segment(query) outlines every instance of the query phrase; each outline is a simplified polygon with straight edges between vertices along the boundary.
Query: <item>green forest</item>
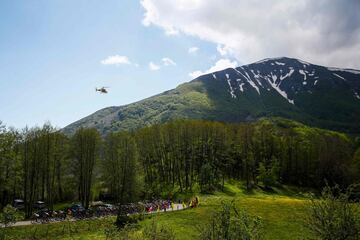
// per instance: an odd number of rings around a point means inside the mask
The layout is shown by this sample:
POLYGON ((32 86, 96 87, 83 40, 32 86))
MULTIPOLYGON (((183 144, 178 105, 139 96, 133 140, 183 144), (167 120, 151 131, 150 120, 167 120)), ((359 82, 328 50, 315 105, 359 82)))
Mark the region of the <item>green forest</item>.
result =
POLYGON ((231 179, 245 181, 247 191, 258 185, 268 189, 279 184, 284 184, 321 189, 326 183, 339 185, 345 187, 360 180, 360 156, 359 139, 336 132, 309 127, 292 121, 281 119, 266 119, 253 123, 231 124, 202 121, 177 121, 161 125, 156 125, 131 132, 116 132, 103 137, 94 129, 80 129, 72 136, 66 136, 47 123, 43 126, 18 130, 1 126, 0 167, 0 191, 1 207, 12 202, 14 198, 24 198, 27 217, 32 214, 32 204, 38 200, 46 201, 51 209, 56 202, 78 200, 87 208, 90 201, 105 198, 117 203, 125 203, 152 197, 170 196, 177 192, 210 192, 222 189, 226 180, 231 179))

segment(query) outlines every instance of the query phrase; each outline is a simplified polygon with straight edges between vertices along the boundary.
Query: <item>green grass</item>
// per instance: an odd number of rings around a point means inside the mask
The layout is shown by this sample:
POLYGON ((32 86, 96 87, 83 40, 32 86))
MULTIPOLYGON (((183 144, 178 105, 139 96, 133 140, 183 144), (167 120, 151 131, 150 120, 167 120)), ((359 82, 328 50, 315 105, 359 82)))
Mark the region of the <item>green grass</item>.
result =
MULTIPOLYGON (((233 184, 227 184, 223 193, 218 192, 212 195, 200 196, 200 206, 199 208, 177 212, 162 214, 156 217, 156 221, 173 229, 179 239, 196 239, 199 233, 199 229, 209 218, 212 212, 219 207, 222 201, 234 201, 237 207, 246 210, 252 215, 261 217, 264 224, 265 239, 299 239, 312 236, 303 226, 303 223, 306 212, 306 205, 308 200, 305 195, 295 193, 289 188, 284 188, 275 191, 282 194, 269 193, 256 190, 250 194, 233 184)), ((146 220, 141 223, 143 225, 147 224, 152 220, 146 220)))
POLYGON ((73 222, 65 222, 49 224, 37 225, 24 226, 18 227, 12 227, 5 229, 0 230, 5 231, 6 239, 17 240, 54 239, 89 239, 91 238, 83 238, 89 235, 93 236, 91 239, 106 239, 104 233, 105 229, 112 225, 115 221, 115 217, 110 217, 108 218, 99 219, 93 220, 88 220, 73 222))
MULTIPOLYGON (((246 210, 252 215, 261 217, 264 224, 265 238, 269 240, 288 239, 302 239, 311 237, 311 233, 304 228, 303 223, 306 212, 306 205, 308 202, 307 194, 301 194, 307 190, 290 187, 275 188, 273 192, 264 192, 260 188, 248 193, 236 182, 232 182, 231 184, 227 183, 223 192, 217 192, 211 195, 200 195, 200 207, 176 212, 161 213, 150 217, 139 223, 142 228, 153 220, 162 225, 172 228, 179 240, 196 239, 199 234, 199 230, 203 224, 207 222, 213 211, 219 207, 222 201, 234 201, 237 207, 246 210)), ((112 225, 115 220, 115 216, 110 218, 84 221, 69 223, 61 223, 21 227, 13 227, 6 229, 7 239, 105 239, 105 229, 112 225)))

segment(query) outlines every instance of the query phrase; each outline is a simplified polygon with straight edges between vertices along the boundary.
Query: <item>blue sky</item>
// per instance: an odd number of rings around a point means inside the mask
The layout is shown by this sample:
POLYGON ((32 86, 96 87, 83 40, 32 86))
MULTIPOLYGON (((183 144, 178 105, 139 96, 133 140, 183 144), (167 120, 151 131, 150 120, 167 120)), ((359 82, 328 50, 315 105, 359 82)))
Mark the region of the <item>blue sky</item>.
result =
POLYGON ((139 1, 125 1, 96 1, 48 0, 26 1, 12 0, 0 2, 0 87, 3 91, 0 95, 0 120, 7 125, 21 128, 27 126, 42 125, 46 120, 58 127, 63 127, 104 107, 121 105, 131 103, 175 87, 180 83, 191 80, 189 73, 196 70, 209 68, 217 59, 216 44, 183 35, 168 36, 159 27, 147 27, 142 24, 144 10, 139 1), (108 56, 127 56, 131 64, 101 64, 108 56), (95 92, 95 87, 110 86, 109 94, 101 95, 95 92), (176 65, 163 66, 162 58, 170 58, 176 65), (150 61, 160 66, 159 70, 152 72, 149 68, 150 61), (188 53, 190 47, 200 48, 196 53, 188 53))
POLYGON ((325 0, 321 1, 305 0, 300 1, 278 0, 222 0, 108 0, 104 1, 92 0, 1 0, 0 5, 0 103, 0 120, 9 126, 20 128, 43 124, 46 120, 58 127, 63 127, 104 107, 128 104, 173 88, 201 74, 260 60, 264 58, 285 56, 298 58, 313 63, 329 66, 360 69, 360 0, 325 0), (95 91, 95 87, 110 86, 109 94, 101 95, 95 91), (190 48, 198 50, 189 52, 190 48))

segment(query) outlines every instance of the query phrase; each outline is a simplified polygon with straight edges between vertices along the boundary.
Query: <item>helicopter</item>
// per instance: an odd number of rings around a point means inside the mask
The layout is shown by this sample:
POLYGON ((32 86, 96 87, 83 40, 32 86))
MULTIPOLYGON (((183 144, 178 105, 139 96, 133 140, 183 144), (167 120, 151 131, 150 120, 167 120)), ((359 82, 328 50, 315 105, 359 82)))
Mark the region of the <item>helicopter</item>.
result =
POLYGON ((102 87, 100 88, 95 88, 95 91, 97 91, 103 94, 107 94, 108 92, 106 89, 110 87, 102 87))

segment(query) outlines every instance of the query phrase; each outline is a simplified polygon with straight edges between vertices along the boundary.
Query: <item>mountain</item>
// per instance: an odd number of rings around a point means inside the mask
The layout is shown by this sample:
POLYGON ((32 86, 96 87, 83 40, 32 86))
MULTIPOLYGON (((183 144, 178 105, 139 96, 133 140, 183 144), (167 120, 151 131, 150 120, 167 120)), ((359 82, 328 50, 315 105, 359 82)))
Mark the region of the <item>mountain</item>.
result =
POLYGON ((312 64, 296 59, 283 57, 279 58, 266 59, 250 64, 235 68, 230 68, 201 76, 187 83, 181 84, 176 88, 132 104, 121 106, 104 108, 64 128, 63 133, 72 134, 78 127, 95 127, 103 134, 113 131, 134 129, 145 126, 177 119, 201 119, 231 122, 252 121, 264 117, 281 117, 296 120, 312 126, 352 133, 356 134, 360 133, 360 70, 332 68, 312 64))

